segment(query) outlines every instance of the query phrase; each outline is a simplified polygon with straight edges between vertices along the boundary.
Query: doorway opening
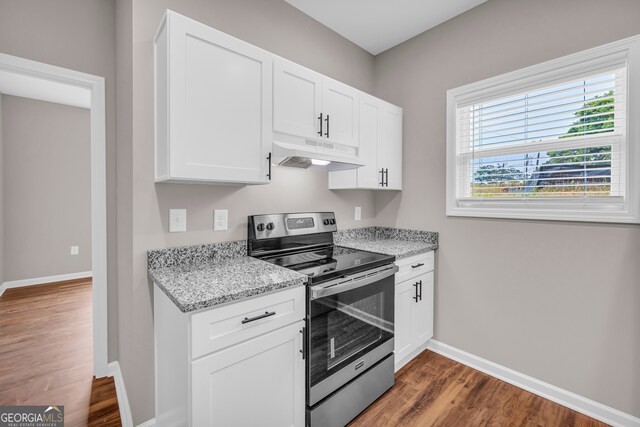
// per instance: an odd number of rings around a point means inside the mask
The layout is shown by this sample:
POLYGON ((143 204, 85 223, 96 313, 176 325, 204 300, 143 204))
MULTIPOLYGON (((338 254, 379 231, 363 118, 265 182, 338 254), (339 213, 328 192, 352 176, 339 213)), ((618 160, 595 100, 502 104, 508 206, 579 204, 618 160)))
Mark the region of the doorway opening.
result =
MULTIPOLYGON (((89 129, 90 191, 90 242, 85 242, 85 252, 80 244, 70 244, 68 248, 69 252, 90 253, 90 270, 79 271, 68 275, 43 276, 32 278, 0 277, 0 297, 6 289, 63 280, 82 280, 79 276, 91 275, 92 341, 93 375, 99 379, 108 375, 107 323, 107 238, 106 189, 106 146, 105 87, 104 78, 76 71, 0 53, 0 96, 7 96, 16 104, 26 103, 15 99, 24 99, 28 102, 43 102, 47 104, 61 104, 71 109, 88 109, 89 129)), ((32 179, 46 182, 47 178, 46 173, 32 179)), ((47 221, 46 212, 40 212, 39 217, 43 222, 47 221)), ((0 274, 4 275, 5 266, 0 265, 0 274)), ((7 270, 13 275, 18 274, 13 270, 7 270)), ((34 156, 42 153, 29 153, 34 156)), ((11 269, 17 267, 12 263, 11 269)))

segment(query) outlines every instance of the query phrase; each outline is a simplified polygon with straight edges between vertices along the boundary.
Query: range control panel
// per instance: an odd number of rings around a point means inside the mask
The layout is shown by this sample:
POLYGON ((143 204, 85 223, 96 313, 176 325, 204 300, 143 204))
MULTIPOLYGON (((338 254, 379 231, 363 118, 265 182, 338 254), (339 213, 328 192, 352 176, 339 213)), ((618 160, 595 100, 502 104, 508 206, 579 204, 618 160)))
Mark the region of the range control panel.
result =
POLYGON ((255 215, 248 217, 249 239, 252 240, 309 234, 338 231, 334 212, 317 212, 315 213, 299 213, 277 214, 255 215))

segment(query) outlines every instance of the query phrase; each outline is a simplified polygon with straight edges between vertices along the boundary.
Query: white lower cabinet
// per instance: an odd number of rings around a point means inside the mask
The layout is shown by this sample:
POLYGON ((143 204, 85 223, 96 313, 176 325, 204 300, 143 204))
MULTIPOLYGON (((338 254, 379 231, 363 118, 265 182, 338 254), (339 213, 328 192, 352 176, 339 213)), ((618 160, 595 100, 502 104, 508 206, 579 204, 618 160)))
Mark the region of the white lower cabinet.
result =
POLYGON ((305 362, 302 355, 305 306, 305 286, 293 288, 194 313, 182 313, 164 293, 156 287, 154 293, 154 312, 156 391, 156 427, 189 426, 193 427, 226 426, 302 427, 305 423, 305 362))
POLYGON ((425 349, 427 343, 433 336, 434 275, 433 268, 433 252, 427 254, 423 254, 397 262, 403 277, 403 281, 399 282, 398 277, 401 273, 396 273, 395 302, 395 331, 394 335, 395 371, 399 369, 425 349))
POLYGON ((413 282, 407 281, 400 284, 396 284, 395 293, 395 323, 394 340, 395 346, 394 350, 396 363, 404 359, 410 354, 414 344, 412 330, 412 310, 416 304, 413 300, 414 292, 413 282))
POLYGON ((258 337, 203 358, 192 363, 192 413, 194 426, 247 426, 303 426, 305 414, 304 361, 301 357, 303 320, 297 323, 258 337))

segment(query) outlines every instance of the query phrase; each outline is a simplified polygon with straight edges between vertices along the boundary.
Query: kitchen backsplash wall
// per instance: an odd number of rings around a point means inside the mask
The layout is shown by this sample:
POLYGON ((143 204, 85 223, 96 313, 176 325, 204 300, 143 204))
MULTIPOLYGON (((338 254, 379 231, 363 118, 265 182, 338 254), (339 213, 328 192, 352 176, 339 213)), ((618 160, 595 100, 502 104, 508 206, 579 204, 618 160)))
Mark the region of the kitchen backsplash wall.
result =
MULTIPOLYGON (((4 173, 0 171, 0 236, 4 236, 4 207, 3 203, 4 195, 3 189, 4 185, 4 173)), ((3 163, 3 123, 2 102, 3 96, 0 92, 0 165, 4 164, 3 163)), ((2 284, 4 280, 4 243, 0 241, 0 284, 2 284)))
POLYGON ((374 214, 374 199, 371 191, 332 192, 328 190, 327 173, 280 167, 273 168, 273 181, 268 185, 247 187, 214 185, 154 184, 154 149, 153 40, 164 11, 168 8, 365 91, 373 89, 373 56, 281 0, 212 1, 192 0, 181 1, 135 0, 132 5, 132 58, 133 74, 131 83, 133 116, 130 146, 133 158, 132 185, 133 216, 132 221, 132 253, 131 280, 128 284, 120 277, 119 300, 124 301, 120 315, 120 360, 132 409, 134 422, 138 424, 154 417, 154 398, 152 287, 147 280, 146 252, 150 249, 246 239, 247 215, 274 212, 334 210, 341 225, 347 227, 372 225, 374 214), (187 233, 168 233, 169 208, 187 208, 187 233), (229 209, 229 231, 213 232, 213 209, 229 209), (362 221, 353 221, 355 206, 362 206, 362 221))

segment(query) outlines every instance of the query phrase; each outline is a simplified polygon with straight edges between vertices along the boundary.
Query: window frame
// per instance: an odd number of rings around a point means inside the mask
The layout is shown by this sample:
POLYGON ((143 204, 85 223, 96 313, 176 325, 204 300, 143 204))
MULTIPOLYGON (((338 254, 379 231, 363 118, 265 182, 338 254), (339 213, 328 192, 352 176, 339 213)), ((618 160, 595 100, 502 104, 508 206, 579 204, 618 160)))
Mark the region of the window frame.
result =
POLYGON ((546 220, 602 222, 617 223, 640 223, 640 35, 632 37, 576 53, 453 89, 447 90, 446 155, 446 216, 546 220), (626 164, 626 189, 622 205, 615 197, 587 198, 546 198, 505 200, 501 199, 458 199, 456 189, 458 185, 457 126, 457 115, 458 105, 468 105, 475 102, 485 102, 519 92, 524 93, 548 86, 560 80, 583 76, 603 68, 613 66, 617 63, 626 63, 627 86, 626 91, 626 155, 623 160, 626 164))

